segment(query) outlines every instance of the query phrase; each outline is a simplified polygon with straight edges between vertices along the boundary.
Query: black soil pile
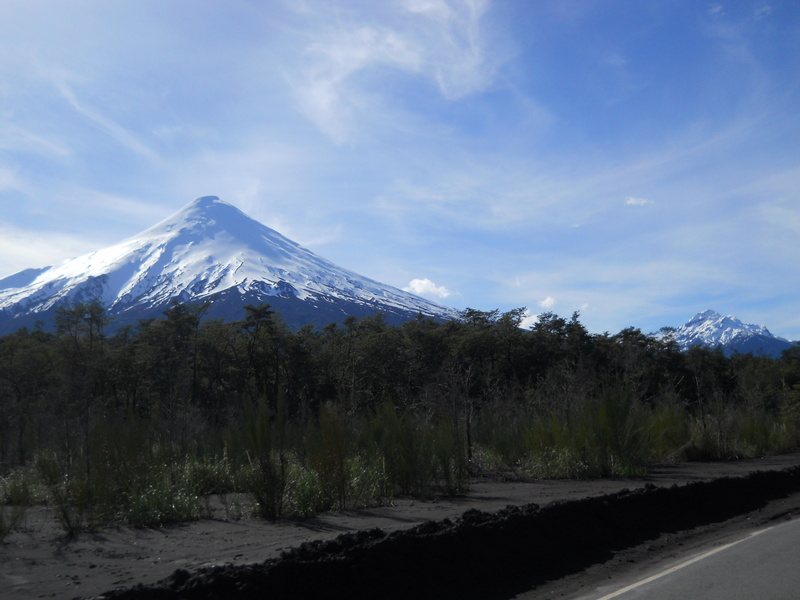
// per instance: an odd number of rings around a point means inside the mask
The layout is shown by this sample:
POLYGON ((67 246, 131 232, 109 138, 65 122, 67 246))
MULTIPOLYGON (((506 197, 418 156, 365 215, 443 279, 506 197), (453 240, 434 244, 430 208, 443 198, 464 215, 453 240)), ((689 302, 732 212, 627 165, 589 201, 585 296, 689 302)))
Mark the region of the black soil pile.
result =
POLYGON ((744 477, 720 479, 666 488, 647 487, 605 496, 551 504, 541 508, 534 504, 509 508, 492 514, 471 510, 455 521, 428 522, 414 528, 387 534, 378 529, 343 535, 331 541, 306 543, 277 559, 254 565, 213 567, 194 573, 180 570, 155 586, 142 586, 109 592, 98 598, 121 600, 279 599, 332 598, 365 599, 453 598, 464 599, 504 599, 536 586, 582 570, 591 565, 608 560, 616 552, 666 534, 718 522, 759 509, 769 501, 800 491, 800 466, 780 471, 760 472, 744 477))

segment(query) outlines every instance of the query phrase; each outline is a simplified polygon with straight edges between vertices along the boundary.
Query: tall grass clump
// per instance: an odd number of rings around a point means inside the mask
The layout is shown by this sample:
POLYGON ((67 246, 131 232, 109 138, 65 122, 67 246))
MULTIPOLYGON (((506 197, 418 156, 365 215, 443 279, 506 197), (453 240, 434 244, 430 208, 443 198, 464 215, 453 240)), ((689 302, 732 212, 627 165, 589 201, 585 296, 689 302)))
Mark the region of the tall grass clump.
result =
POLYGON ((530 450, 523 469, 533 476, 557 478, 628 476, 641 474, 648 454, 646 413, 622 390, 607 390, 580 410, 566 415, 551 414, 530 424, 525 437, 530 450))
POLYGON ((286 513, 300 517, 310 517, 328 509, 329 504, 323 490, 318 473, 304 464, 293 452, 287 456, 287 475, 288 483, 286 487, 286 497, 284 505, 286 513))
POLYGON ((418 426, 410 412, 399 412, 393 405, 386 403, 378 410, 368 426, 367 440, 368 448, 379 455, 387 482, 386 496, 394 493, 415 495, 423 497, 430 494, 430 486, 434 478, 435 470, 431 448, 431 437, 425 428, 418 426))
POLYGON ((68 535, 113 523, 123 523, 138 527, 154 526, 200 519, 211 513, 203 499, 204 494, 229 488, 231 476, 226 463, 183 454, 169 439, 159 437, 149 424, 132 415, 122 418, 99 418, 91 430, 89 453, 67 453, 55 450, 38 454, 35 462, 36 474, 44 487, 57 520, 68 535))
POLYGON ((482 412, 475 425, 476 450, 474 454, 475 466, 478 472, 488 474, 518 470, 528 458, 531 449, 526 436, 533 420, 530 414, 521 407, 502 402, 495 402, 482 412))
POLYGON ((56 519, 67 535, 74 536, 94 524, 91 513, 93 506, 90 502, 90 495, 84 469, 75 469, 56 453, 40 453, 36 458, 35 465, 37 473, 46 491, 48 498, 48 502, 52 507, 56 519))
POLYGON ((431 426, 432 446, 434 461, 436 482, 441 490, 447 495, 461 494, 469 488, 470 467, 468 463, 466 447, 458 433, 457 429, 449 420, 440 420, 431 426))
POLYGON ((325 510, 342 510, 346 508, 367 506, 380 503, 387 495, 387 477, 384 463, 371 445, 363 442, 365 424, 355 419, 347 421, 333 405, 327 404, 321 407, 316 425, 310 429, 306 437, 305 454, 307 467, 313 471, 320 486, 321 507, 325 510))
POLYGON ((196 493, 201 496, 214 495, 225 496, 238 491, 237 480, 237 473, 224 448, 221 455, 211 455, 201 454, 187 458, 186 475, 189 486, 196 493))
POLYGON ((311 430, 307 444, 307 463, 318 475, 324 501, 329 509, 340 510, 348 506, 349 490, 349 469, 348 460, 352 443, 343 419, 331 404, 327 404, 320 408, 317 427, 311 430))
POLYGON ((691 441, 687 448, 687 459, 695 461, 704 461, 727 460, 737 458, 737 447, 739 439, 739 417, 743 415, 742 409, 721 396, 714 395, 708 400, 693 407, 691 422, 691 441))
POLYGON ((225 455, 230 458, 233 474, 233 487, 240 491, 248 493, 252 497, 256 514, 267 519, 283 517, 289 482, 289 462, 287 444, 288 428, 284 403, 279 401, 276 409, 272 409, 267 401, 262 399, 256 405, 247 407, 237 427, 228 429, 225 436, 225 455))
POLYGON ((734 452, 738 457, 747 458, 763 457, 772 449, 778 448, 783 445, 783 433, 778 419, 764 413, 756 414, 751 413, 740 415, 740 421, 738 425, 737 440, 734 446, 734 452))
POLYGON ((800 383, 785 391, 783 404, 778 414, 785 434, 785 448, 792 450, 800 449, 800 383))
POLYGON ((652 456, 650 438, 651 431, 649 418, 652 413, 622 385, 603 387, 599 393, 599 397, 587 412, 587 420, 582 424, 586 431, 584 444, 588 453, 594 453, 599 476, 637 476, 645 473, 644 465, 652 456))
POLYGON ((691 440, 690 420, 686 411, 683 406, 671 399, 661 399, 658 403, 651 407, 648 416, 648 428, 650 448, 650 460, 669 463, 685 459, 685 451, 691 440))
POLYGON ((590 475, 592 467, 586 460, 586 448, 581 442, 577 424, 570 424, 560 419, 555 415, 549 415, 544 418, 531 421, 523 433, 528 449, 520 465, 521 474, 534 477, 561 479, 586 477, 590 475))
POLYGON ((383 463, 370 445, 363 443, 365 424, 356 418, 346 419, 333 404, 323 404, 315 417, 291 422, 286 419, 280 404, 273 408, 264 402, 245 411, 237 427, 229 429, 225 437, 225 451, 232 469, 235 489, 252 497, 255 515, 271 520, 290 515, 307 516, 321 512, 378 504, 387 496, 387 486, 383 463))
POLYGON ((425 498, 437 493, 456 494, 464 492, 468 488, 470 474, 465 439, 449 419, 430 414, 423 416, 408 410, 399 410, 387 403, 378 409, 366 427, 363 443, 368 457, 377 455, 383 474, 383 497, 388 498, 395 494, 407 494, 425 498))
POLYGON ((714 403, 705 411, 694 415, 691 422, 691 441, 687 450, 687 457, 691 460, 726 460, 761 457, 773 453, 789 451, 796 447, 792 440, 791 429, 787 426, 787 422, 780 414, 754 410, 742 405, 714 403))
POLYGON ((248 490, 254 500, 257 513, 264 519, 275 519, 284 515, 284 504, 288 485, 287 458, 285 453, 276 450, 260 454, 252 458, 244 470, 242 477, 243 487, 248 490))
POLYGON ((673 460, 680 456, 689 439, 689 421, 681 410, 668 402, 645 404, 623 385, 609 385, 598 390, 596 395, 580 400, 572 398, 570 402, 540 402, 530 412, 514 415, 500 409, 487 411, 486 423, 479 424, 482 452, 492 454, 496 463, 526 476, 552 478, 604 477, 615 476, 640 476, 646 472, 647 464, 657 461, 673 460))
POLYGON ((35 502, 35 481, 30 471, 26 469, 18 469, 0 479, 0 543, 12 531, 18 528, 23 522, 27 509, 35 502))

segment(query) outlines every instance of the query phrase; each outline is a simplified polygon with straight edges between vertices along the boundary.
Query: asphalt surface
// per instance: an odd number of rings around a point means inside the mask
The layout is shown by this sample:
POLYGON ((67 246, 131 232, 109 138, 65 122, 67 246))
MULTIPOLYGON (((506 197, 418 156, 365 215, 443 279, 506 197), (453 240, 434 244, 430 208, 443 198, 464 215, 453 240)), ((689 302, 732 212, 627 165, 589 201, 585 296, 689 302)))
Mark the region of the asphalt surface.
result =
POLYGON ((702 598, 706 600, 796 600, 800 595, 800 520, 794 520, 764 529, 757 530, 738 540, 710 547, 701 553, 674 564, 666 565, 641 580, 628 584, 616 590, 583 597, 595 600, 684 600, 688 598, 702 598))

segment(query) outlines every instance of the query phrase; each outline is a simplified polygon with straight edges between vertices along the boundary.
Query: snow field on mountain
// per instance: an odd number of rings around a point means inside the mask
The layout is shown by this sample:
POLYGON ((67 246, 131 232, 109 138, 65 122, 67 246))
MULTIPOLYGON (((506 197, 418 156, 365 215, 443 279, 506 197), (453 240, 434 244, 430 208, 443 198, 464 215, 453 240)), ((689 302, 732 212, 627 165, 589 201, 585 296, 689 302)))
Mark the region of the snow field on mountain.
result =
POLYGON ((139 234, 117 244, 39 271, 29 270, 4 279, 6 289, 0 289, 0 309, 11 315, 28 314, 49 309, 71 300, 99 299, 108 310, 130 310, 138 305, 149 307, 166 306, 174 300, 194 302, 233 288, 242 293, 253 292, 262 297, 289 295, 304 301, 316 302, 320 297, 371 306, 386 307, 443 318, 457 317, 458 312, 402 290, 372 280, 337 266, 249 217, 231 205, 213 195, 197 199, 170 217, 139 234))

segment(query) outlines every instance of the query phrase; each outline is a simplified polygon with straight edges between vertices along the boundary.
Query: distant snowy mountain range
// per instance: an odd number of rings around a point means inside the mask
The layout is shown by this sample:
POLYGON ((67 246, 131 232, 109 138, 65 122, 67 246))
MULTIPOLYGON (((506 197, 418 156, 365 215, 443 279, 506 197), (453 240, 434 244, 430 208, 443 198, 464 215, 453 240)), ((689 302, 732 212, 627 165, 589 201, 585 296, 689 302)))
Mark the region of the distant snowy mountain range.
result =
POLYGON ((712 310, 707 310, 696 315, 689 321, 672 332, 672 338, 684 351, 697 344, 711 348, 721 348, 725 354, 729 355, 736 352, 779 357, 782 351, 794 345, 794 343, 784 338, 774 335, 764 326, 744 323, 732 315, 723 316, 712 310))
POLYGON ((243 318, 245 304, 270 304, 291 327, 311 323, 320 326, 342 321, 348 315, 363 317, 382 311, 389 322, 402 322, 419 314, 445 320, 459 317, 459 312, 410 293, 372 280, 337 266, 246 215, 238 209, 214 196, 197 199, 172 216, 141 233, 110 247, 46 268, 28 269, 0 280, 0 335, 37 322, 50 323, 58 307, 71 303, 98 299, 117 325, 138 323, 140 319, 161 315, 175 300, 188 303, 210 301, 209 317, 231 320, 243 318))
MULTIPOLYGON (((50 267, 28 269, 0 280, 0 336, 40 322, 49 327, 58 308, 77 302, 99 299, 116 326, 135 325, 143 318, 158 317, 176 301, 188 303, 209 301, 208 317, 230 321, 244 318, 244 305, 269 303, 291 328, 309 324, 320 326, 342 321, 348 314, 359 318, 382 312, 389 323, 398 324, 420 314, 442 320, 458 319, 460 312, 399 289, 375 281, 339 267, 244 214, 240 210, 212 195, 195 200, 174 215, 133 237, 112 246, 50 267)), ((731 315, 724 317, 709 309, 670 333, 683 350, 698 344, 713 348, 720 347, 728 354, 736 352, 777 356, 794 343, 770 333, 764 326, 745 324, 731 315)))

